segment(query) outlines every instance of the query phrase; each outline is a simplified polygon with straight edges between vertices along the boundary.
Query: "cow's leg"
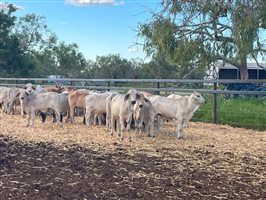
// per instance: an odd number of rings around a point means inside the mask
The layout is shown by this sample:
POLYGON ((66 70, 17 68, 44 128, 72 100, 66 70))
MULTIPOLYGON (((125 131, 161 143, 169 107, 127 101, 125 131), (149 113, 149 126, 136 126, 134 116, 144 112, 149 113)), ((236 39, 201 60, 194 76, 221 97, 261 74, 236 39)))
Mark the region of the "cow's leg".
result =
POLYGON ((25 117, 24 113, 24 109, 23 102, 20 98, 20 104, 21 114, 23 118, 25 117))
POLYGON ((99 126, 102 126, 102 114, 99 114, 98 117, 98 122, 99 126))
POLYGON ((66 113, 67 111, 66 115, 67 117, 65 121, 67 124, 70 120, 70 108, 68 104, 67 110, 66 113))
POLYGON ((114 133, 115 127, 115 120, 114 116, 111 115, 110 117, 111 117, 110 123, 111 135, 115 134, 114 133))
POLYGON ((138 124, 139 124, 138 120, 134 117, 134 119, 135 125, 134 123, 135 127, 133 128, 135 128, 135 132, 137 135, 138 131, 138 124))
POLYGON ((183 132, 184 120, 179 118, 176 123, 176 129, 177 135, 177 139, 182 139, 183 137, 183 132))
POLYGON ((70 108, 70 114, 69 112, 70 116, 70 119, 72 124, 74 124, 74 108, 70 108))
POLYGON ((106 113, 106 130, 110 130, 110 115, 108 111, 106 113))
POLYGON ((54 113, 56 112, 52 112, 53 122, 54 123, 55 123, 59 120, 56 119, 59 119, 60 115, 56 114, 54 113))
POLYGON ((130 143, 131 139, 130 130, 132 118, 131 116, 130 118, 127 122, 127 125, 126 130, 128 134, 128 140, 130 143))
POLYGON ((87 127, 90 125, 90 121, 91 113, 89 109, 86 109, 85 118, 85 123, 87 127))
MULTIPOLYGON (((95 127, 97 124, 98 115, 94 113, 93 118, 93 123, 95 127)), ((98 121, 98 123, 99 123, 99 122, 98 121)))
MULTIPOLYGON (((122 117, 119 118, 120 128, 120 139, 122 142, 123 138, 123 134, 125 130, 125 125, 124 118, 122 117)), ((117 127, 119 127, 118 125, 117 127)))
POLYGON ((107 113, 106 116, 106 130, 109 130, 109 117, 107 113))
POLYGON ((141 135, 142 133, 142 123, 141 121, 138 125, 138 134, 141 135))
POLYGON ((149 120, 150 128, 150 132, 148 136, 153 137, 155 137, 154 130, 155 117, 156 116, 152 115, 149 120))
POLYGON ((26 126, 27 128, 30 124, 30 119, 31 115, 30 117, 31 113, 28 113, 27 116, 27 121, 26 126))
POLYGON ((15 101, 12 101, 11 104, 11 110, 10 111, 12 115, 14 115, 16 110, 15 101))
POLYGON ((146 122, 148 123, 145 123, 145 131, 147 135, 150 135, 150 122, 146 122))
POLYGON ((36 112, 31 112, 30 119, 31 119, 31 123, 30 126, 33 126, 34 125, 35 113, 36 112))
POLYGON ((57 109, 54 113, 56 117, 58 119, 57 122, 57 126, 58 124, 61 128, 63 126, 62 121, 60 119, 61 112, 58 110, 57 109))
POLYGON ((156 119, 156 123, 157 127, 156 128, 158 132, 160 131, 161 123, 161 119, 160 115, 158 115, 154 118, 156 119))
MULTIPOLYGON (((59 119, 62 124, 63 121, 63 114, 64 113, 60 112, 60 119, 59 119)), ((67 121, 66 119, 65 121, 67 121)))
POLYGON ((46 113, 44 113, 40 111, 39 115, 41 119, 42 123, 44 123, 46 119, 47 116, 46 113))
POLYGON ((184 120, 184 127, 189 127, 189 120, 190 120, 187 116, 184 120))
POLYGON ((144 116, 142 114, 142 118, 141 116, 138 127, 139 129, 139 135, 143 134, 142 133, 142 129, 144 120, 144 116))

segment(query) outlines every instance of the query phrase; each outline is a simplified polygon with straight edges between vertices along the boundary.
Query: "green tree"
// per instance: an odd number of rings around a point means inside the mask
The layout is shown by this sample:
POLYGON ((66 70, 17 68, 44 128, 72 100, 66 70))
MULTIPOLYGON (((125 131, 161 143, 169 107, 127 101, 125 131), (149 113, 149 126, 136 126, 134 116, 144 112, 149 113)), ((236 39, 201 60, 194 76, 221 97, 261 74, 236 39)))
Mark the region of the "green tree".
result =
POLYGON ((32 54, 34 53, 43 51, 45 49, 49 48, 53 48, 56 43, 57 39, 54 33, 53 33, 49 30, 45 20, 45 17, 34 14, 26 14, 26 15, 20 18, 16 24, 15 29, 15 33, 19 39, 20 41, 20 47, 23 52, 32 54))
POLYGON ((262 0, 206 0, 202 1, 184 0, 162 0, 162 11, 154 14, 152 18, 149 22, 141 24, 139 28, 139 35, 144 38, 144 49, 148 54, 163 53, 171 63, 173 63, 184 68, 192 68, 194 71, 194 67, 201 68, 219 60, 234 65, 240 70, 241 78, 248 79, 247 62, 248 59, 253 59, 258 63, 258 56, 265 56, 266 51, 261 32, 265 31, 266 23, 266 1, 262 0))
POLYGON ((163 79, 178 78, 178 74, 176 68, 176 66, 170 64, 166 61, 164 56, 161 54, 162 55, 153 56, 152 60, 150 62, 146 63, 143 64, 141 69, 142 74, 142 78, 159 79, 163 79))
POLYGON ((81 75, 82 72, 87 68, 87 64, 86 60, 83 55, 79 50, 78 45, 74 43, 72 44, 67 44, 63 42, 62 42, 56 47, 55 48, 55 52, 57 63, 57 74, 63 75, 70 78, 75 78, 81 75))
POLYGON ((122 78, 135 78, 136 72, 135 66, 132 62, 120 57, 120 55, 114 54, 109 54, 111 55, 103 56, 97 56, 95 61, 90 70, 90 71, 94 78, 109 78, 113 79, 122 78))
POLYGON ((46 77, 52 74, 56 74, 56 67, 57 63, 55 53, 55 48, 57 45, 57 38, 55 34, 50 31, 45 21, 45 17, 34 14, 27 14, 21 17, 15 25, 14 34, 19 38, 20 44, 20 48, 24 55, 28 57, 34 65, 34 69, 31 72, 31 76, 38 77, 46 77))
POLYGON ((18 37, 14 34, 13 34, 12 30, 14 26, 16 21, 16 17, 13 14, 16 10, 14 6, 11 4, 7 4, 6 9, 0 9, 0 76, 10 77, 11 76, 15 77, 24 76, 28 76, 30 75, 30 71, 32 70, 34 66, 29 57, 24 55, 23 51, 21 51, 20 46, 20 41, 18 37))

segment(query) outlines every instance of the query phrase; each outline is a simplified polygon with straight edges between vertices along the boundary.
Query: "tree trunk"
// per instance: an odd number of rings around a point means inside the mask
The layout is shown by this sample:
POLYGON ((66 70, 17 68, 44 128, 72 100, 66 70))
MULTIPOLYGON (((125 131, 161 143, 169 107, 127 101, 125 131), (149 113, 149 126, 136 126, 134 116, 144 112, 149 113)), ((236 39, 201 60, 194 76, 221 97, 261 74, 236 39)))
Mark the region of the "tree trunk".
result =
POLYGON ((248 74, 247 61, 245 60, 246 61, 242 61, 239 67, 238 67, 240 71, 240 77, 243 81, 244 80, 248 79, 248 74))

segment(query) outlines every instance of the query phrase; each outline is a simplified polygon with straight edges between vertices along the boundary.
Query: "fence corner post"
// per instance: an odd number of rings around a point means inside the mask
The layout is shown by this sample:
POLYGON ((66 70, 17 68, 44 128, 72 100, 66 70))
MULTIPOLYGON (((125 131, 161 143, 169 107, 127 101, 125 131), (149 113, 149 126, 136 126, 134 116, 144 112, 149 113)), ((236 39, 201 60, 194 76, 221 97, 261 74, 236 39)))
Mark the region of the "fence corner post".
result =
POLYGON ((214 90, 213 97, 213 102, 212 117, 212 121, 215 125, 217 122, 217 94, 215 92, 217 89, 217 84, 215 81, 213 84, 213 92, 214 90))

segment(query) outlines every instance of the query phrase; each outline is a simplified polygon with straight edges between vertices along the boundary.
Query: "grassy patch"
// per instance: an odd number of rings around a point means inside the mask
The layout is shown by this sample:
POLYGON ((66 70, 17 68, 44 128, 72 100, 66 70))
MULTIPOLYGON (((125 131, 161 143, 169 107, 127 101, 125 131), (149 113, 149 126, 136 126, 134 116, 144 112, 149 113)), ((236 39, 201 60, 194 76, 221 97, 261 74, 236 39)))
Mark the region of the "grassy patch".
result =
MULTIPOLYGON (((235 127, 242 127, 255 129, 260 130, 266 130, 266 97, 258 99, 256 98, 246 97, 232 98, 228 99, 221 95, 218 95, 218 114, 217 116, 219 124, 228 124, 235 127)), ((205 98, 207 100, 207 104, 201 106, 194 116, 192 120, 193 121, 212 122, 212 107, 213 101, 211 95, 206 95, 205 98)))

